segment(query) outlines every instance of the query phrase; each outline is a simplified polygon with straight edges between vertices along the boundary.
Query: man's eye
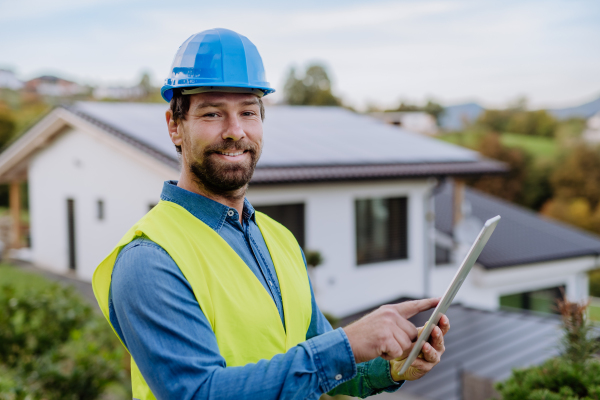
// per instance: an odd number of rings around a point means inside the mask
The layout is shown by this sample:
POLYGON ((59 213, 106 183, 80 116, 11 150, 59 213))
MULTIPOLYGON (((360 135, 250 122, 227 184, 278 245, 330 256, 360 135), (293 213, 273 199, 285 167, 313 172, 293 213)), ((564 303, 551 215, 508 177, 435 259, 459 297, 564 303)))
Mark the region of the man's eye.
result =
POLYGON ((248 112, 244 112, 243 115, 246 116, 251 116, 256 115, 256 113, 252 111, 246 111, 248 112))
POLYGON ((207 113, 202 116, 204 117, 215 117, 218 115, 215 113, 207 113))

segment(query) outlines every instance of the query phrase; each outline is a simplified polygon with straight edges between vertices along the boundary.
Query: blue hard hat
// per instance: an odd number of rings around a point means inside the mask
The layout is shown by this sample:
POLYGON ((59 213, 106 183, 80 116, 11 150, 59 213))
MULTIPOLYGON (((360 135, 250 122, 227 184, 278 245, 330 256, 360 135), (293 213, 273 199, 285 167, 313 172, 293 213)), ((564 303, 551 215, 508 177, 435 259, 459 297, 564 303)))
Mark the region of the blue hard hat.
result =
POLYGON ((173 96, 173 88, 215 87, 232 88, 259 89, 262 94, 266 95, 275 91, 266 80, 262 59, 255 45, 248 38, 230 30, 217 28, 204 31, 193 35, 182 44, 176 54, 171 68, 171 72, 161 89, 162 98, 169 102, 173 96))

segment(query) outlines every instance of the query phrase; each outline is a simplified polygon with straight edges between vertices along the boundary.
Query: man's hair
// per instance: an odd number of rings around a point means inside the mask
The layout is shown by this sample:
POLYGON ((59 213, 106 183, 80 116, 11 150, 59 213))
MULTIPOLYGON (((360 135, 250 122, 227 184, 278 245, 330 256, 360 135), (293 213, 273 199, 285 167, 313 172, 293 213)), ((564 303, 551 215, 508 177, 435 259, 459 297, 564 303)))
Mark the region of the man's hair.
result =
MULTIPOLYGON (((172 112, 175 122, 179 122, 185 119, 190 107, 190 95, 182 95, 181 89, 173 89, 173 96, 170 102, 170 108, 172 112)), ((265 111, 263 102, 261 98, 259 98, 259 103, 261 120, 265 121, 264 120, 265 116, 265 111)), ((175 146, 178 153, 181 154, 181 146, 175 146)))

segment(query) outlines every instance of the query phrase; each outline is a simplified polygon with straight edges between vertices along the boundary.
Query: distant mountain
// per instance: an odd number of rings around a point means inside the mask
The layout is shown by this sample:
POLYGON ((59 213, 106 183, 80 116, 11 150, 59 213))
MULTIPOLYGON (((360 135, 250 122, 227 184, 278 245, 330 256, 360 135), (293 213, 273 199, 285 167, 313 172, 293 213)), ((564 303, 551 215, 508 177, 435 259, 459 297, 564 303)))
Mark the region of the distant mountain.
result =
POLYGON ((440 125, 443 130, 450 131, 455 131, 462 130, 465 126, 465 122, 470 123, 477 119, 484 110, 483 107, 476 103, 466 103, 468 104, 463 104, 446 107, 440 119, 440 125))
POLYGON ((558 109, 552 109, 548 110, 555 118, 560 119, 566 119, 575 117, 588 118, 600 111, 600 98, 592 101, 575 107, 566 108, 558 109))

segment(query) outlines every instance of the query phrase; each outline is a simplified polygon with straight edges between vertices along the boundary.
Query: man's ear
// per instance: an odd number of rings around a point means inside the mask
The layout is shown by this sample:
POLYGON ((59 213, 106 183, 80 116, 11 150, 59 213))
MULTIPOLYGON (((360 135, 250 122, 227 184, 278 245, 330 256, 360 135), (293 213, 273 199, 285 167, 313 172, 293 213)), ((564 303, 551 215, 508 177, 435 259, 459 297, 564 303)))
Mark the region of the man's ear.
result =
POLYGON ((168 109, 165 114, 168 127, 168 132, 173 144, 176 146, 181 146, 183 142, 182 131, 180 128, 180 121, 176 121, 173 117, 172 109, 168 109))

